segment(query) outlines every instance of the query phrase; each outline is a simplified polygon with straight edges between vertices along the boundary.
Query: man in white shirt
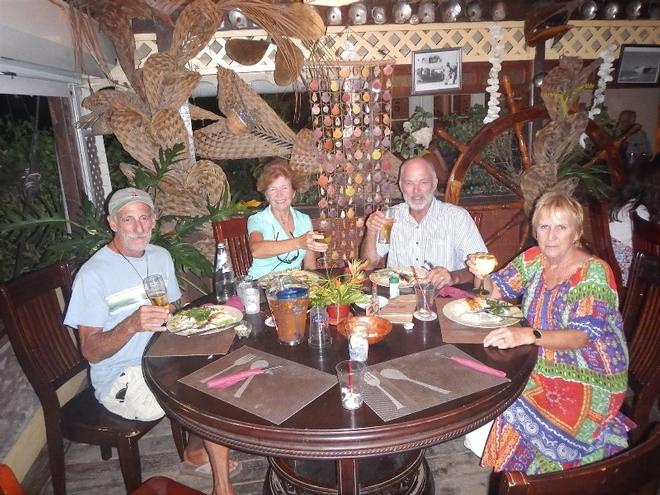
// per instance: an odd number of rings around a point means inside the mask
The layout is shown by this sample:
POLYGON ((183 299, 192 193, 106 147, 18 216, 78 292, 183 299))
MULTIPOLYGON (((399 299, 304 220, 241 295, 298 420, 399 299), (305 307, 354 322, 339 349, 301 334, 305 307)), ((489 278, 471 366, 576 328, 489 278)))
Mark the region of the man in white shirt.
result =
POLYGON ((369 216, 366 222, 367 229, 362 244, 361 255, 368 260, 371 268, 377 266, 387 254, 387 266, 397 267, 420 266, 429 261, 434 267, 428 274, 428 279, 438 288, 450 285, 473 282, 473 277, 467 269, 465 263, 468 254, 488 251, 476 226, 469 213, 463 208, 437 200, 434 196, 438 181, 435 171, 430 163, 422 157, 416 157, 405 162, 401 167, 399 185, 405 202, 390 208, 386 215, 395 219, 391 234, 389 244, 378 243, 378 233, 385 223, 385 214, 378 210, 369 216))

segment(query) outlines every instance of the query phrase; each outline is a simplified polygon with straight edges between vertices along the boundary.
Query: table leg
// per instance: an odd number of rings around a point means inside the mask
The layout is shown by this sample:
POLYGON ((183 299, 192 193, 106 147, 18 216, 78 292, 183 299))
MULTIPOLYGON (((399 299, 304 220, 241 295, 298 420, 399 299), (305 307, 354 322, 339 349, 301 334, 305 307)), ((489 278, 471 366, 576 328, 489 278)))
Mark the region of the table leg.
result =
POLYGON ((358 459, 350 458, 348 459, 343 459, 337 460, 337 481, 338 495, 359 495, 358 480, 358 459))

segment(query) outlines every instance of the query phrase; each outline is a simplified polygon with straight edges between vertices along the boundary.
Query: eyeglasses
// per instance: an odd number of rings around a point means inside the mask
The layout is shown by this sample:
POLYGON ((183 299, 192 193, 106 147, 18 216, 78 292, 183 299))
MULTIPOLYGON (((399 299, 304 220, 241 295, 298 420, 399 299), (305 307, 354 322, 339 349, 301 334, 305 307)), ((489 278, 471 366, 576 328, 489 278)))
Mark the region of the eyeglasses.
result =
MULTIPOLYGON (((291 264, 299 258, 300 254, 300 250, 298 249, 297 248, 295 255, 291 255, 291 252, 287 253, 285 257, 279 256, 281 255, 276 256, 276 258, 280 263, 291 264)), ((275 241, 277 241, 280 233, 276 233, 275 236, 275 241)))

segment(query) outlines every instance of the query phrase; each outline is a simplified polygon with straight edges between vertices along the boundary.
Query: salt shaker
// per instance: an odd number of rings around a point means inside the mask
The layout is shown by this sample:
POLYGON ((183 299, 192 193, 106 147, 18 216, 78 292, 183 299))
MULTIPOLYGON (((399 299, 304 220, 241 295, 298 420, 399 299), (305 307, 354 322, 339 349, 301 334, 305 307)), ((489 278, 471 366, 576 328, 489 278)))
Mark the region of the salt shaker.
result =
POLYGON ((373 316, 377 314, 380 309, 380 305, 378 296, 377 291, 377 285, 374 283, 372 283, 372 290, 369 302, 366 306, 366 316, 373 316))
POLYGON ((400 283, 398 275, 394 274, 389 277, 389 297, 390 299, 398 297, 400 293, 399 287, 400 283))
POLYGON ((349 355, 351 360, 365 362, 368 357, 368 350, 367 329, 363 327, 355 327, 352 332, 349 339, 349 355))

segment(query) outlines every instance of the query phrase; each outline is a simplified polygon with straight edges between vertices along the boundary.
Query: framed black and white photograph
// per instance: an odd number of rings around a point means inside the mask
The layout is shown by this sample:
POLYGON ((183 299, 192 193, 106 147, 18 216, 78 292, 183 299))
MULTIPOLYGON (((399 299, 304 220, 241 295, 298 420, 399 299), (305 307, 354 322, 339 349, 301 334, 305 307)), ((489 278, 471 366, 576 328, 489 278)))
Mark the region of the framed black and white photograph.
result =
POLYGON ((462 77, 461 64, 462 48, 450 48, 448 49, 442 49, 418 51, 413 53, 412 64, 412 94, 437 93, 441 92, 459 90, 462 86, 462 77))
POLYGON ((619 58, 617 74, 615 80, 617 84, 643 84, 654 85, 658 83, 658 79, 660 68, 660 45, 622 45, 619 58))

